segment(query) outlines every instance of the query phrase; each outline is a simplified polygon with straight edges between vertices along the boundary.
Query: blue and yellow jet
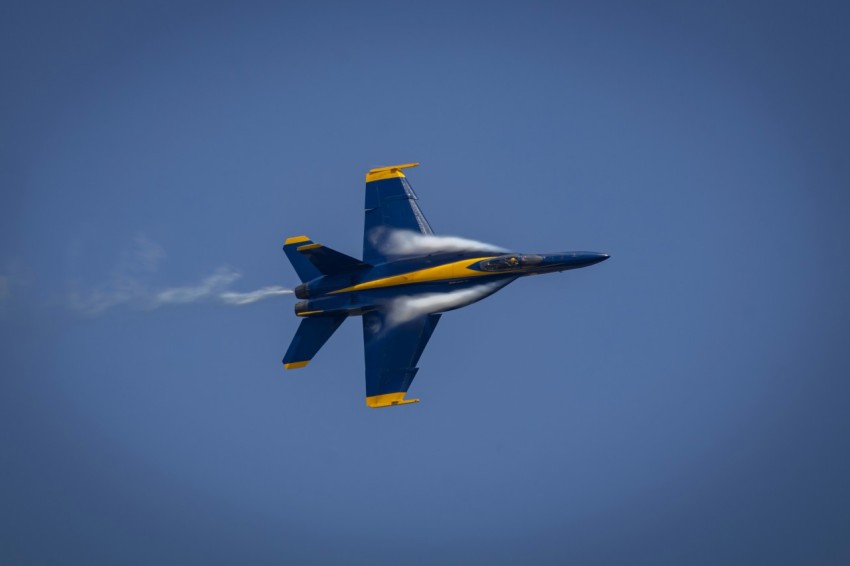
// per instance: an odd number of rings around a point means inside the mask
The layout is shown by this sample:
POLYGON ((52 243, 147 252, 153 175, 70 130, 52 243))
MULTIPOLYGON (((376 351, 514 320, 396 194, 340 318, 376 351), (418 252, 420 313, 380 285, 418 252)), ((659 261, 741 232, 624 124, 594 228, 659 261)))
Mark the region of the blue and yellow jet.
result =
POLYGON ((417 198, 402 170, 419 165, 412 163, 373 169, 366 174, 365 223, 362 261, 333 250, 302 236, 286 239, 283 249, 302 282, 294 291, 299 301, 295 306, 295 313, 302 321, 283 360, 285 369, 304 368, 348 316, 362 316, 365 348, 367 406, 376 408, 419 402, 405 396, 418 370, 416 365, 443 312, 462 307, 485 298, 522 276, 563 271, 593 265, 608 258, 608 254, 588 252, 568 252, 553 254, 516 254, 477 242, 435 236, 417 203, 417 198))

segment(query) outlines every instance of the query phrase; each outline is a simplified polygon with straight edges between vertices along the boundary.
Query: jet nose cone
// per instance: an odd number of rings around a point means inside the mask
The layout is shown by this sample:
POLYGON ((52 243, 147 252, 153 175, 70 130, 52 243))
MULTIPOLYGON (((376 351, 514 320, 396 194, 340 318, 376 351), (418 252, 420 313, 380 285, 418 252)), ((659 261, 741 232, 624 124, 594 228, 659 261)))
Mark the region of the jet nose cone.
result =
POLYGON ((585 267, 593 265, 608 259, 610 257, 608 254, 595 252, 562 252, 564 253, 544 256, 543 268, 547 269, 560 271, 585 267))
POLYGON ((609 254, 589 252, 584 254, 582 258, 585 265, 592 265, 609 259, 609 254))

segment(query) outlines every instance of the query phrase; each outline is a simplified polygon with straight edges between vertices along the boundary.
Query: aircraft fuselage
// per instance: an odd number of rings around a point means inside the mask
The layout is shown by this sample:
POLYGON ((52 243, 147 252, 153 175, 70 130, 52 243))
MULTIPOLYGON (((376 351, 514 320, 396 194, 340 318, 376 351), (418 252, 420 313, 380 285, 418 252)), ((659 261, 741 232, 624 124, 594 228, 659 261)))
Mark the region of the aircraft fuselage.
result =
POLYGON ((608 259, 609 255, 595 252, 566 252, 551 254, 494 254, 490 252, 469 251, 436 254, 399 260, 340 274, 322 276, 299 285, 295 290, 296 297, 303 300, 295 304, 295 315, 302 317, 313 317, 347 315, 361 315, 369 311, 386 306, 393 301, 441 294, 447 297, 436 304, 434 312, 444 312, 468 305, 494 293, 519 277, 564 271, 589 266, 608 259))

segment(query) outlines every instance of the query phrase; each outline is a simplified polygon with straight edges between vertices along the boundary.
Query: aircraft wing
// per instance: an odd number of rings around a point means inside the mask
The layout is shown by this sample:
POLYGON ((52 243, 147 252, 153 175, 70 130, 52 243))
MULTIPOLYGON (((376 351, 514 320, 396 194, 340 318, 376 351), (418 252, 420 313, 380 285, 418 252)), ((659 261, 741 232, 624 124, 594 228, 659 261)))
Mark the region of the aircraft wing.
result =
POLYGON ((370 170, 366 175, 365 217, 363 256, 363 261, 372 265, 383 263, 392 257, 392 251, 386 249, 386 238, 395 230, 411 231, 423 234, 432 234, 433 232, 417 203, 417 197, 402 171, 403 169, 418 166, 418 162, 379 168, 370 170))
POLYGON ((373 408, 419 402, 418 399, 403 399, 418 370, 416 365, 430 338, 440 318, 440 314, 423 315, 408 321, 396 324, 388 324, 386 311, 371 311, 363 315, 363 321, 366 375, 366 400, 368 405, 373 408))

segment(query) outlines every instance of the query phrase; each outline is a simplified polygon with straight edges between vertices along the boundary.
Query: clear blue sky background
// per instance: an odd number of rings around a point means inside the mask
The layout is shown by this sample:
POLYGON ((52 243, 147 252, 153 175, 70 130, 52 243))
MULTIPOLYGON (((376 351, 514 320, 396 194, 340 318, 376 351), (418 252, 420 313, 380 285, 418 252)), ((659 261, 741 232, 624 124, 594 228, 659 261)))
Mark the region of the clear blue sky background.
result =
POLYGON ((850 376, 847 349, 850 332, 850 147, 848 3, 770 2, 221 3, 161 2, 12 2, 0 7, 0 315, 1 561, 5 563, 120 564, 850 564, 850 376), (519 251, 595 250, 613 258, 589 269, 519 281, 485 301, 442 317, 411 390, 420 405, 376 411, 365 407, 360 320, 348 321, 307 369, 285 373, 279 362, 297 326, 288 295, 235 309, 210 300, 149 310, 142 299, 157 290, 197 285, 222 266, 242 273, 232 291, 298 283, 280 248, 285 237, 304 233, 351 256, 360 254, 364 172, 373 166, 422 161, 408 176, 435 231, 485 240, 519 251), (74 299, 116 303, 93 316, 74 308, 74 299))

